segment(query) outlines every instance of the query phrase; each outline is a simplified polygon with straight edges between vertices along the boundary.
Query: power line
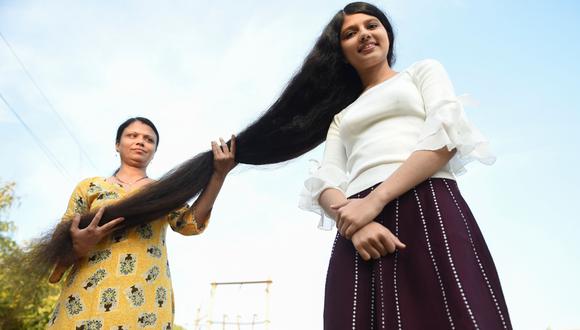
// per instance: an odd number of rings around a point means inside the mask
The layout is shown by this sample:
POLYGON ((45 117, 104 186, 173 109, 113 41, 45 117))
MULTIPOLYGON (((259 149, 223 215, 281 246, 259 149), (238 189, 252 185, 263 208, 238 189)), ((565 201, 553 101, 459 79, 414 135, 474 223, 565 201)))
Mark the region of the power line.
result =
POLYGON ((59 120, 61 124, 72 138, 77 145, 82 154, 88 161, 91 166, 96 170, 98 170, 88 154, 84 149, 80 142, 53 105, 38 84, 24 64, 5 37, 3 35, 0 31, 0 37, 4 42, 7 46, 20 65, 22 69, 45 101, 53 113, 59 120))
POLYGON ((60 172, 66 179, 69 179, 69 176, 65 168, 58 160, 46 145, 43 143, 23 120, 17 112, 8 102, 0 91, 0 97, 7 107, 15 116, 26 130, 32 137, 37 144, 47 157, 60 172))

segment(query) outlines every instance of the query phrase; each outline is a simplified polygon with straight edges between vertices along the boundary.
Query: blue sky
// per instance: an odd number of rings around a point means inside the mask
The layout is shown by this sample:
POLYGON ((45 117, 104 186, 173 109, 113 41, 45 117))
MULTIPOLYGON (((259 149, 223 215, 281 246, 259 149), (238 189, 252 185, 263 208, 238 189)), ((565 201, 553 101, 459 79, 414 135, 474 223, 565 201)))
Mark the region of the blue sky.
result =
MULTIPOLYGON (((80 2, 0 1, 0 32, 5 36, 64 120, 70 126, 95 165, 91 167, 32 84, 4 43, 0 41, 0 91, 67 170, 62 176, 5 106, 0 103, 0 180, 16 181, 20 204, 9 215, 18 225, 17 240, 33 239, 57 221, 76 182, 87 176, 108 176, 117 166, 113 145, 116 126, 129 116, 142 115, 154 120, 161 132, 161 145, 148 173, 156 178, 175 165, 209 146, 209 141, 242 129, 272 102, 294 72, 331 16, 346 3, 335 1, 247 1, 233 5, 224 1, 201 2, 105 1, 80 2)), ((579 329, 580 266, 579 219, 577 213, 580 113, 577 99, 580 50, 580 5, 572 1, 447 1, 384 1, 375 3, 388 12, 396 29, 397 70, 423 58, 435 58, 445 65, 459 94, 469 93, 480 102, 479 108, 467 109, 470 118, 490 140, 499 160, 491 168, 474 163, 459 180, 460 187, 480 224, 498 268, 515 329, 579 329)), ((321 158, 321 147, 284 166, 265 169, 239 168, 228 180, 214 210, 211 227, 200 237, 169 236, 169 253, 176 293, 177 323, 193 326, 194 310, 208 304, 210 281, 273 279, 271 313, 272 329, 320 329, 324 278, 333 234, 316 230, 317 216, 296 209, 297 197, 308 171, 310 158, 321 158)), ((255 309, 262 313, 262 289, 236 289, 223 295, 256 302, 255 309)), ((223 304, 224 313, 241 313, 234 304, 223 304)))

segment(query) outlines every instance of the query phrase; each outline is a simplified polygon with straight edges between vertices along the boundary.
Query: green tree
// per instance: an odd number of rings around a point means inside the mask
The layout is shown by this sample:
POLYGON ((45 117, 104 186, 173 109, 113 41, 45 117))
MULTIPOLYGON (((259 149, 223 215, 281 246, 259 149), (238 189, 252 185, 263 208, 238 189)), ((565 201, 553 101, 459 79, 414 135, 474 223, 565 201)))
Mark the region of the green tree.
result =
POLYGON ((0 329, 10 330, 15 329, 44 329, 57 298, 59 288, 48 283, 44 275, 30 273, 27 269, 26 264, 22 262, 26 250, 15 242, 12 236, 16 229, 14 223, 8 220, 9 211, 18 201, 15 195, 15 182, 0 183, 0 329))

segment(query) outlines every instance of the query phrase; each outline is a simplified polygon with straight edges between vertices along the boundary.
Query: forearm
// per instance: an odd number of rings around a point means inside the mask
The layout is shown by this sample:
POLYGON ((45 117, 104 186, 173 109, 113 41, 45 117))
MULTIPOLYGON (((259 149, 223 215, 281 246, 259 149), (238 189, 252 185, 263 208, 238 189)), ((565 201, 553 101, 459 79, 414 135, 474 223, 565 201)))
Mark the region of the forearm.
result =
POLYGON ((202 193, 193 204, 192 206, 194 218, 198 225, 199 226, 203 225, 203 222, 208 218, 213 207, 213 205, 222 187, 225 180, 225 175, 219 175, 214 172, 212 175, 208 184, 202 193))
POLYGON ((368 199, 374 199, 382 205, 385 205, 397 198, 425 180, 429 178, 443 167, 455 154, 455 150, 449 152, 445 146, 444 148, 434 151, 422 150, 413 152, 409 158, 386 180, 379 185, 372 193, 368 195, 368 199))
POLYGON ((337 189, 333 188, 328 188, 321 193, 319 199, 319 203, 329 216, 336 220, 337 210, 331 208, 330 206, 343 202, 346 198, 343 192, 337 189))

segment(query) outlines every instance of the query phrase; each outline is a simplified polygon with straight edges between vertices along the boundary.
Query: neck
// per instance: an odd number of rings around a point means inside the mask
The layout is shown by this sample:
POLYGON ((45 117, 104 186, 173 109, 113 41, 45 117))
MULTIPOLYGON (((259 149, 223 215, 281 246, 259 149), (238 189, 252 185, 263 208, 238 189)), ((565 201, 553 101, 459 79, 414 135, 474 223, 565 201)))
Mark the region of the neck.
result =
POLYGON ((123 163, 120 168, 116 175, 117 176, 123 179, 129 180, 130 181, 139 179, 147 176, 146 172, 146 168, 136 167, 131 166, 123 163))
POLYGON ((370 88, 394 76, 396 72, 390 68, 386 60, 377 65, 362 69, 358 71, 358 73, 365 90, 370 88))

